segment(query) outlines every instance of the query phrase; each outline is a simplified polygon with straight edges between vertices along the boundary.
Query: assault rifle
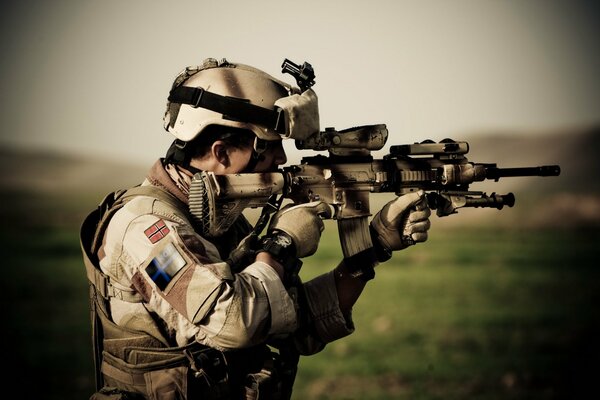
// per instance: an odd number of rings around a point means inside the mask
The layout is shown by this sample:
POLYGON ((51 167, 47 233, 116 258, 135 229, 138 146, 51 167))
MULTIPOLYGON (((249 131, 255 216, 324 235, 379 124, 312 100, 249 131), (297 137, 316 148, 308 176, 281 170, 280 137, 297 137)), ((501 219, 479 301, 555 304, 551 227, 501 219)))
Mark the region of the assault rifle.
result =
POLYGON ((319 151, 328 151, 328 156, 318 155, 302 158, 300 164, 285 167, 276 172, 222 175, 206 172, 196 174, 194 180, 203 182, 190 193, 190 207, 194 208, 197 221, 206 235, 218 235, 236 219, 245 208, 263 207, 263 212, 257 224, 256 231, 263 230, 269 213, 278 209, 284 197, 298 204, 319 200, 333 206, 333 219, 337 220, 344 257, 349 257, 372 246, 368 226, 368 218, 371 214, 369 199, 371 193, 393 193, 400 195, 420 190, 426 191, 429 205, 441 217, 450 215, 465 207, 497 208, 512 207, 516 201, 513 193, 488 195, 484 192, 468 190, 471 183, 490 179, 496 181, 505 177, 538 176, 557 176, 561 173, 558 165, 516 168, 498 168, 495 164, 470 162, 465 156, 469 150, 469 143, 447 139, 437 143, 429 140, 421 143, 390 146, 390 152, 381 159, 373 159, 371 151, 381 149, 387 141, 388 131, 384 124, 357 127, 339 131, 331 128, 316 133, 304 140, 296 140, 296 148, 319 151))

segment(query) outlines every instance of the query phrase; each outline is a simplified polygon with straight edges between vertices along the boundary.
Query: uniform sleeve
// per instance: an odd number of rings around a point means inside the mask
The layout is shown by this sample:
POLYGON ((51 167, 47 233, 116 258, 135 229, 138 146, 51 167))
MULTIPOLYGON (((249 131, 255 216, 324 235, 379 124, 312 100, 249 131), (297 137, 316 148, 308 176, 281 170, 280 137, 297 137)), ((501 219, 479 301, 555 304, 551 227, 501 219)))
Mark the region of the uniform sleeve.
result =
POLYGON ((354 332, 354 324, 352 320, 351 314, 344 316, 339 306, 338 297, 334 277, 334 272, 333 270, 309 281, 304 284, 304 288, 306 296, 306 300, 309 310, 310 319, 318 336, 325 344, 346 336, 354 332))
POLYGON ((260 262, 255 262, 241 272, 235 275, 234 281, 222 286, 223 291, 218 298, 214 306, 207 314, 200 333, 202 341, 211 343, 211 345, 226 348, 246 347, 264 342, 271 335, 293 332, 296 328, 296 314, 294 305, 275 271, 267 264, 260 262))
POLYGON ((294 304, 274 270, 267 264, 255 262, 234 276, 227 264, 219 259, 218 252, 211 243, 193 232, 190 226, 171 221, 156 215, 143 215, 135 218, 128 226, 124 235, 119 264, 124 265, 133 286, 143 297, 149 310, 157 314, 166 324, 169 331, 176 336, 178 344, 185 344, 192 338, 208 346, 222 349, 243 348, 264 342, 270 335, 293 332, 297 325, 294 304))

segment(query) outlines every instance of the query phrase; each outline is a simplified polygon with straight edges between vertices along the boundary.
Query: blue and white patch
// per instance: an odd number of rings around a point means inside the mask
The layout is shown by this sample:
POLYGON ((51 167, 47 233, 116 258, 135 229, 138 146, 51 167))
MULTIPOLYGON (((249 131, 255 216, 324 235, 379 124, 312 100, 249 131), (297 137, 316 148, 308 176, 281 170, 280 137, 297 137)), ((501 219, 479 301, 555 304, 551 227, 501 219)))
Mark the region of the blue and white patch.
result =
POLYGON ((153 258, 145 269, 146 272, 155 284, 162 290, 164 290, 174 277, 186 264, 185 259, 173 244, 174 243, 168 243, 157 256, 153 258))

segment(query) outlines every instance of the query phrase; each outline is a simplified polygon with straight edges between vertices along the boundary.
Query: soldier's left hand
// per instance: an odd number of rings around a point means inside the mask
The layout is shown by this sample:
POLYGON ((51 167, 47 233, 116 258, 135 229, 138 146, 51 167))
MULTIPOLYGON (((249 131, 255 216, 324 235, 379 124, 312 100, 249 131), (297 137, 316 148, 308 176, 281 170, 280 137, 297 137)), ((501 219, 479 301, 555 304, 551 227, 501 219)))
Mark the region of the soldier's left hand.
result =
POLYGON ((295 205, 290 204, 285 206, 274 215, 271 220, 268 228, 268 232, 279 230, 285 232, 291 237, 296 249, 298 259, 309 256, 316 252, 324 226, 322 219, 331 218, 331 210, 327 203, 320 201, 311 202, 295 205))

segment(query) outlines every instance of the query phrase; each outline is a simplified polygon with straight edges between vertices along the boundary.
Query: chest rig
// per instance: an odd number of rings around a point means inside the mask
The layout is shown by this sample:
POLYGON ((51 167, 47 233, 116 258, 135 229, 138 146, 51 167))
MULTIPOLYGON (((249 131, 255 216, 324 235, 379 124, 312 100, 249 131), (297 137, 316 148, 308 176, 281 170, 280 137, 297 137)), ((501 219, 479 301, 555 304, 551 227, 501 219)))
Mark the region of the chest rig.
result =
POLYGON ((110 220, 127 202, 137 196, 150 196, 169 205, 179 215, 186 215, 187 205, 166 191, 156 186, 137 186, 131 189, 112 192, 85 218, 80 231, 80 242, 89 285, 89 296, 91 316, 91 328, 95 370, 96 392, 92 399, 250 399, 289 399, 297 367, 297 356, 291 364, 287 356, 283 362, 281 355, 266 345, 246 349, 224 352, 195 343, 179 347, 170 347, 166 338, 160 340, 146 333, 125 328, 114 323, 110 317, 110 300, 113 296, 125 302, 140 303, 144 300, 134 289, 124 290, 111 285, 111 279, 100 268, 97 254, 110 220))

